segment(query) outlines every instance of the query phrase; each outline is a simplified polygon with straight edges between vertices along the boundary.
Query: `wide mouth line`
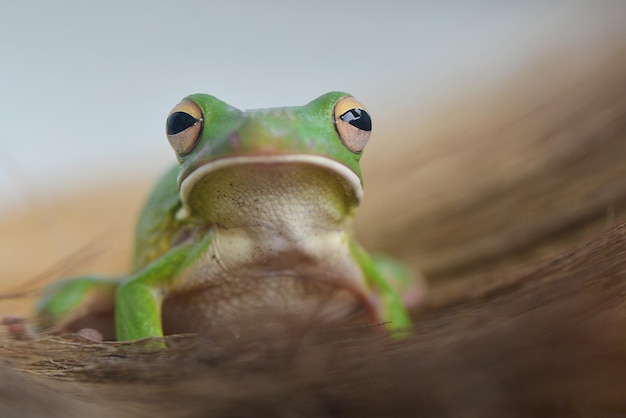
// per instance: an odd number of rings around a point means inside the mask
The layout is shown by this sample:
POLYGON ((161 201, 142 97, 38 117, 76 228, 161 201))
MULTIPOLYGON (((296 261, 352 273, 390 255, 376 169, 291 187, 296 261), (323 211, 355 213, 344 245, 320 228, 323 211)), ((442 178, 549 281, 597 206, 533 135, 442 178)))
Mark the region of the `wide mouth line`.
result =
POLYGON ((358 203, 362 199, 363 191, 360 178, 357 174, 348 167, 343 164, 324 156, 319 155, 297 154, 288 154, 284 155, 266 155, 223 157, 206 163, 198 167, 187 176, 180 181, 180 196, 183 206, 177 216, 180 219, 185 218, 190 215, 191 211, 188 202, 188 198, 196 184, 212 172, 228 167, 251 164, 262 164, 266 165, 277 164, 308 164, 328 169, 338 175, 346 181, 354 193, 358 203))

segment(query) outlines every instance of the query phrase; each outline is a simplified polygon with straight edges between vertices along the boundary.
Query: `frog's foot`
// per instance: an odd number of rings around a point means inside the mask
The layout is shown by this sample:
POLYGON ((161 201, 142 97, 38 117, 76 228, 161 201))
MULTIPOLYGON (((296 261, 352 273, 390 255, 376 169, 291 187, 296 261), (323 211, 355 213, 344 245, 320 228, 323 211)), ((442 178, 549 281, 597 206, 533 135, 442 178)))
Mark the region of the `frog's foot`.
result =
POLYGON ((34 338, 33 332, 27 327, 26 322, 24 318, 19 316, 8 315, 3 317, 1 321, 1 325, 5 326, 10 336, 17 340, 29 340, 34 338))
POLYGON ((63 281, 55 283, 44 290, 44 297, 38 302, 36 318, 38 330, 49 333, 59 334, 64 333, 81 333, 89 338, 97 340, 110 340, 115 339, 114 319, 115 293, 118 284, 116 280, 105 279, 87 276, 63 281))
POLYGON ((424 301, 427 290, 427 283, 424 277, 421 273, 414 274, 405 266, 394 259, 386 256, 378 255, 371 257, 376 266, 392 288, 400 297, 403 304, 409 311, 420 306, 424 301))

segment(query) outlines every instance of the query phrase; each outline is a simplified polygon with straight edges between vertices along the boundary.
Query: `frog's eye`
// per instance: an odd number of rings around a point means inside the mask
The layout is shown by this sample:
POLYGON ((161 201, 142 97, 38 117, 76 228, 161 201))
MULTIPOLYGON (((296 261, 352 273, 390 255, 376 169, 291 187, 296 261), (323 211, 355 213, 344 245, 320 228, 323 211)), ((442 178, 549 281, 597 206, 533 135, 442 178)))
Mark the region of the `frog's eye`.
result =
POLYGON ((336 130, 343 144, 351 151, 355 153, 359 153, 363 150, 369 139, 371 133, 372 123, 369 115, 361 103, 352 97, 344 97, 336 103, 334 110, 334 121, 336 130))
POLYGON ((202 130, 203 117, 202 112, 198 105, 189 100, 185 99, 177 105, 173 109, 168 116, 166 123, 166 132, 170 144, 178 156, 182 156, 191 152, 199 140, 202 130))

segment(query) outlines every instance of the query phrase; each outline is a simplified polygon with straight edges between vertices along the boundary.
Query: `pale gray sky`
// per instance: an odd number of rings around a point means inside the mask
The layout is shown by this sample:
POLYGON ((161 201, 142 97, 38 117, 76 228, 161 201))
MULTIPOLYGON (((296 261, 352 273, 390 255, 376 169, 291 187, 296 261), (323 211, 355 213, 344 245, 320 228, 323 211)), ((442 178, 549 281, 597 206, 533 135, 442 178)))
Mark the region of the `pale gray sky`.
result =
POLYGON ((23 207, 33 194, 47 200, 92 183, 103 184, 141 173, 158 173, 175 160, 163 133, 164 120, 171 107, 189 93, 210 92, 240 109, 303 104, 325 92, 337 89, 348 91, 366 103, 376 118, 393 118, 393 112, 385 112, 397 99, 418 109, 438 97, 485 83, 509 73, 549 47, 586 38, 626 22, 623 1, 536 1, 514 2, 492 1, 286 1, 75 1, 43 1, 1 2, 0 13, 0 212, 23 207))

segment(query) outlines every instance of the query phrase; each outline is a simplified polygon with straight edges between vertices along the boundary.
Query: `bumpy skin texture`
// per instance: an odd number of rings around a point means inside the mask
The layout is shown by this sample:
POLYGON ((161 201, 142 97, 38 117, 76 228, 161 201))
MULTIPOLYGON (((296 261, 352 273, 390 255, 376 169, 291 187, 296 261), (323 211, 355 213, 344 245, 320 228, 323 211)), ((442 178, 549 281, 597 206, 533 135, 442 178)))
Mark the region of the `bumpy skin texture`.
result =
POLYGON ((304 106, 243 112, 209 95, 199 94, 190 96, 174 108, 168 119, 168 136, 180 164, 166 173, 149 198, 137 224, 133 264, 129 277, 120 279, 106 279, 90 276, 66 280, 49 287, 37 308, 38 327, 73 332, 82 327, 97 327, 107 339, 127 340, 185 332, 193 332, 244 315, 262 317, 265 311, 286 312, 323 322, 346 321, 362 323, 385 321, 393 333, 402 334, 411 324, 403 299, 414 305, 419 288, 406 269, 388 258, 371 258, 354 240, 351 226, 352 214, 362 195, 359 161, 371 127, 367 113, 357 101, 345 93, 333 92, 324 95, 304 106))

